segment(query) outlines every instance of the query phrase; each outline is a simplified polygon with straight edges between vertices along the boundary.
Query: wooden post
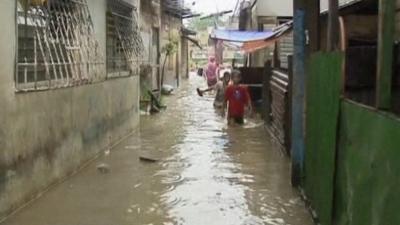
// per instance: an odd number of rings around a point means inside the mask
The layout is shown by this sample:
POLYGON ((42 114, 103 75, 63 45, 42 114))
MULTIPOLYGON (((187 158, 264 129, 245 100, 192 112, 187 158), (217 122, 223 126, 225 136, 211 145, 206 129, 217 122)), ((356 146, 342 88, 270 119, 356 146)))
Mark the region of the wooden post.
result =
POLYGON ((294 3, 299 5, 304 4, 302 8, 305 9, 305 31, 307 35, 306 40, 306 48, 305 52, 306 56, 306 59, 308 59, 311 53, 317 52, 320 48, 320 24, 319 20, 320 12, 320 5, 319 1, 313 0, 300 0, 302 1, 295 0, 294 3))
POLYGON ((287 117, 285 122, 286 126, 285 141, 286 145, 286 149, 290 151, 291 150, 291 146, 292 122, 292 118, 293 90, 293 55, 290 55, 286 58, 288 58, 288 77, 289 81, 288 92, 288 99, 286 103, 287 109, 286 115, 287 117))
POLYGON ((395 12, 396 0, 379 0, 379 22, 378 26, 379 31, 378 36, 378 54, 376 92, 376 104, 378 109, 387 110, 391 108, 392 82, 393 51, 394 34, 395 24, 395 12))
POLYGON ((333 51, 337 49, 338 48, 339 38, 339 27, 338 6, 338 0, 329 0, 328 22, 327 41, 327 47, 328 51, 333 51))
POLYGON ((265 74, 263 80, 263 116, 265 121, 267 125, 270 125, 271 121, 271 116, 270 118, 271 110, 271 106, 270 87, 270 83, 272 71, 272 64, 270 60, 268 60, 265 64, 265 74))
POLYGON ((293 68, 291 98, 292 105, 291 108, 291 145, 292 167, 292 186, 300 186, 303 174, 305 153, 305 103, 307 62, 311 54, 319 50, 319 25, 320 5, 319 1, 311 0, 296 0, 294 3, 294 43, 293 68))

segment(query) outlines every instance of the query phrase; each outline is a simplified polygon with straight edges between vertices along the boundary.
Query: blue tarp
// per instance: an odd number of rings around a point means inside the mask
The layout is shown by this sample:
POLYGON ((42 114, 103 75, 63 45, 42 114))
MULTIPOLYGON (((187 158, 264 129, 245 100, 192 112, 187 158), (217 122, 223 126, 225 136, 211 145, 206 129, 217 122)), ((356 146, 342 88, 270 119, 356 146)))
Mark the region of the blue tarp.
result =
POLYGON ((225 30, 215 29, 210 35, 211 39, 223 41, 226 44, 239 48, 244 51, 250 53, 270 46, 292 30, 293 24, 293 20, 288 22, 280 25, 271 30, 263 31, 264 32, 252 31, 225 30))
POLYGON ((212 32, 211 37, 212 39, 216 39, 225 41, 234 42, 247 42, 264 40, 268 39, 272 37, 276 34, 273 30, 261 32, 253 31, 247 31, 227 30, 219 30, 217 29, 212 32))

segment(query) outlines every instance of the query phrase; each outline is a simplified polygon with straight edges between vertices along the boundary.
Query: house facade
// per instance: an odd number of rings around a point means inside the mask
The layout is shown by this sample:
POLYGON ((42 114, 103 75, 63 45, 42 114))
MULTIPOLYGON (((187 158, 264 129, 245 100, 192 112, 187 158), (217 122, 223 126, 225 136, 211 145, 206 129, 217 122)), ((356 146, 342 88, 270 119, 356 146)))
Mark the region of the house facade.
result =
MULTIPOLYGON (((254 8, 251 9, 252 13, 251 28, 253 30, 265 31, 264 30, 272 29, 288 21, 292 20, 293 14, 293 1, 289 0, 283 0, 278 2, 271 0, 264 0, 260 1, 250 2, 249 6, 254 8)), ((264 66, 264 63, 269 59, 273 59, 274 67, 285 69, 288 70, 288 62, 287 57, 292 54, 293 50, 293 37, 292 33, 290 33, 277 42, 275 46, 257 52, 252 56, 251 61, 252 66, 260 67, 264 66)))
POLYGON ((191 15, 190 9, 186 8, 183 1, 179 0, 141 0, 141 18, 142 22, 140 26, 145 48, 144 53, 141 76, 142 80, 142 89, 154 90, 159 88, 161 84, 161 79, 166 84, 176 87, 179 86, 180 80, 188 76, 188 40, 184 38, 184 35, 182 31, 184 18, 191 15), (166 56, 164 49, 167 44, 173 41, 175 48, 172 54, 166 56))
POLYGON ((295 7, 297 20, 305 23, 295 23, 296 50, 294 55, 293 108, 293 132, 292 165, 295 183, 301 186, 319 223, 323 225, 366 224, 400 224, 400 216, 393 211, 400 203, 396 190, 399 185, 398 151, 399 147, 400 124, 399 120, 400 66, 398 44, 400 27, 398 23, 399 10, 399 1, 393 0, 374 1, 368 0, 339 1, 338 18, 333 12, 332 17, 339 22, 339 27, 327 30, 327 0, 320 4, 310 1, 299 1, 295 7), (336 44, 332 39, 328 42, 328 33, 335 35, 340 39, 336 44), (328 48, 329 45, 334 46, 333 50, 328 48))
POLYGON ((78 169, 83 164, 128 135, 134 133, 139 122, 139 68, 143 45, 139 34, 138 23, 139 3, 135 0, 63 0, 37 1, 15 0, 1 0, 0 5, 0 19, 3 33, 0 37, 0 50, 2 57, 0 68, 0 106, 0 218, 36 196, 47 187, 61 180, 78 169))

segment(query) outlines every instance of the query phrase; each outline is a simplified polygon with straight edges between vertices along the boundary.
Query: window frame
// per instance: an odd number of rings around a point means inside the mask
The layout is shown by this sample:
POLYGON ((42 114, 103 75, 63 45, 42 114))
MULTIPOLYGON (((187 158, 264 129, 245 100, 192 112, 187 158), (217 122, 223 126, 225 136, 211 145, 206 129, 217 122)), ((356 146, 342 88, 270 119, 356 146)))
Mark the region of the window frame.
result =
POLYGON ((94 32, 94 28, 88 5, 86 0, 74 0, 66 3, 59 0, 53 0, 45 1, 41 4, 33 4, 26 0, 17 0, 14 7, 15 11, 15 23, 16 31, 14 83, 16 92, 42 91, 46 90, 77 86, 96 82, 104 80, 102 74, 104 63, 103 57, 100 51, 98 42, 95 37, 94 32), (26 48, 22 49, 21 45, 26 46, 30 44, 28 39, 33 39, 32 49, 26 48), (26 33, 21 37, 21 29, 29 30, 30 34, 26 33), (78 23, 73 24, 71 19, 75 19, 78 23), (21 51, 24 51, 24 59, 22 59, 21 51), (65 4, 68 4, 68 10, 65 10, 65 4), (44 70, 38 70, 38 67, 44 68, 44 70), (34 74, 28 74, 28 71, 34 74))
POLYGON ((142 52, 144 48, 142 39, 139 27, 139 23, 137 13, 137 8, 133 5, 121 0, 107 0, 106 19, 106 67, 107 79, 117 78, 122 77, 139 76, 142 52), (118 65, 115 67, 110 68, 111 64, 118 65), (125 61, 122 65, 117 61, 125 61), (114 58, 110 58, 116 55, 115 53, 120 54, 114 58), (110 43, 111 39, 115 43, 110 43), (110 32, 110 29, 115 32, 110 32))

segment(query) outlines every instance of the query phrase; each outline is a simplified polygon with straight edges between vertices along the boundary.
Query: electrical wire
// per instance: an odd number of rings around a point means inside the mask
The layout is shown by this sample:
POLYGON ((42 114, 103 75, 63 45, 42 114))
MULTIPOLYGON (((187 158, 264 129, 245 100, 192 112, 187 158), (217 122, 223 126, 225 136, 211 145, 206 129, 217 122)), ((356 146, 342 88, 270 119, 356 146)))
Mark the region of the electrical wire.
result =
POLYGON ((237 10, 238 9, 240 0, 237 0, 236 3, 232 16, 229 23, 229 26, 231 26, 233 22, 233 20, 236 14, 237 10))

